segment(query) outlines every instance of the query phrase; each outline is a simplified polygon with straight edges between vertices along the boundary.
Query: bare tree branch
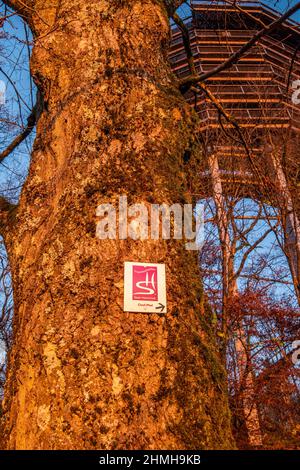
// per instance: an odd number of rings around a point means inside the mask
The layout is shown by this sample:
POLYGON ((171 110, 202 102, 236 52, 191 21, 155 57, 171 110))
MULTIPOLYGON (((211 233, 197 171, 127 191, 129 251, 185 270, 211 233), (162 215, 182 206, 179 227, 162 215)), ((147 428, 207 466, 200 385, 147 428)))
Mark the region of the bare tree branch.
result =
POLYGON ((234 275, 234 279, 238 279, 243 269, 249 255, 254 249, 258 247, 267 236, 272 232, 273 228, 270 228, 265 232, 256 240, 254 244, 249 247, 244 254, 241 261, 240 265, 238 269, 235 273, 234 275))
POLYGON ((196 76, 197 74, 194 61, 194 58, 190 42, 189 32, 184 22, 179 16, 177 13, 174 13, 173 18, 174 21, 177 25, 181 31, 185 50, 187 57, 189 67, 190 71, 193 76, 196 76))
POLYGON ((30 19, 34 10, 33 6, 34 2, 33 0, 27 0, 21 1, 23 0, 3 0, 3 3, 14 10, 21 16, 28 20, 30 19))
POLYGON ((185 0, 164 0, 165 5, 170 16, 171 17, 172 17, 175 11, 184 3, 185 3, 185 0))
POLYGON ((9 145, 5 150, 0 153, 0 163, 18 147, 30 134, 34 128, 37 120, 37 106, 35 105, 30 114, 27 121, 27 125, 20 135, 18 135, 9 145))

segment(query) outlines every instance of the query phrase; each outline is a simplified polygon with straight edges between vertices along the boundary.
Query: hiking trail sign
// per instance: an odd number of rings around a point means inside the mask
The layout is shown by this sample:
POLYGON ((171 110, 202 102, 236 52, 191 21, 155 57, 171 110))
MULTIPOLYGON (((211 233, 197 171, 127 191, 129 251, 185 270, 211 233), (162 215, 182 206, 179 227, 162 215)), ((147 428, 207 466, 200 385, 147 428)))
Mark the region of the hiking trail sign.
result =
POLYGON ((129 312, 167 313, 166 294, 166 285, 165 264, 161 264, 126 262, 124 264, 124 311, 129 312))

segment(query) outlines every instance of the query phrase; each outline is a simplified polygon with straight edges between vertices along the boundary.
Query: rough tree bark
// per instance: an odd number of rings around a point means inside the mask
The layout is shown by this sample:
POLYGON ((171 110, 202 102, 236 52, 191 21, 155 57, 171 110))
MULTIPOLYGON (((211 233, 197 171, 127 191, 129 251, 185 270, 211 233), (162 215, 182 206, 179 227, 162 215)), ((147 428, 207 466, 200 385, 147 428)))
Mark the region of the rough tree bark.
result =
POLYGON ((10 356, 2 423, 4 449, 115 449, 232 448, 225 378, 209 323, 209 313, 204 307, 196 255, 185 250, 182 241, 164 241, 100 240, 96 238, 96 208, 101 202, 117 203, 119 195, 127 194, 129 202, 162 203, 189 202, 189 175, 198 158, 194 140, 196 118, 179 93, 167 61, 170 3, 157 0, 95 0, 25 1, 5 1, 26 17, 36 37, 31 63, 32 74, 44 98, 42 115, 39 120, 29 173, 18 208, 6 220, 5 240, 12 270, 15 308, 14 343, 10 356), (168 314, 129 314, 122 311, 123 262, 127 261, 165 262, 167 266, 168 314))

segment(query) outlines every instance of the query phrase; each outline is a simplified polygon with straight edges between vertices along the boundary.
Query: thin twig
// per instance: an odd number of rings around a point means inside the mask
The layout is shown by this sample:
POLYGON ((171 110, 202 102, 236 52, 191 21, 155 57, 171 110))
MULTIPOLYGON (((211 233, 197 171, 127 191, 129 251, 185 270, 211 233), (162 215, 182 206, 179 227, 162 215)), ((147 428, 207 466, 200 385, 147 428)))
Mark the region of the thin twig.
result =
POLYGON ((20 135, 18 135, 3 152, 0 153, 0 163, 18 147, 28 136, 32 131, 35 126, 36 122, 37 114, 36 110, 37 106, 35 105, 30 114, 27 121, 27 125, 20 135))

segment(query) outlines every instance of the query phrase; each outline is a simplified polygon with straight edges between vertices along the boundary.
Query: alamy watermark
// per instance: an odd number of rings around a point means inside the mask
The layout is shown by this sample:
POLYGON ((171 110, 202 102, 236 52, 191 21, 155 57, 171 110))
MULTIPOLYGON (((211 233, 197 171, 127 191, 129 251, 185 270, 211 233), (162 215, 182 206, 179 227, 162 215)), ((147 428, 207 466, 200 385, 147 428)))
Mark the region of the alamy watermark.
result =
POLYGON ((292 343, 293 352, 292 357, 292 361, 294 365, 300 366, 300 340, 297 340, 292 343))
POLYGON ((300 104, 300 79, 293 81, 292 86, 292 88, 294 91, 292 95, 292 103, 296 105, 300 104))
POLYGON ((188 250, 200 250, 204 242, 204 206, 200 204, 195 205, 174 203, 173 205, 163 204, 136 203, 128 206, 127 195, 119 196, 119 201, 117 207, 109 203, 102 204, 97 207, 96 216, 100 218, 97 224, 96 231, 96 236, 100 239, 115 239, 124 240, 128 238, 135 240, 157 240, 161 239, 166 240, 172 239, 179 240, 185 240, 185 248, 188 250))
POLYGON ((1 80, 0 81, 0 105, 5 105, 6 99, 6 87, 5 83, 1 80))

